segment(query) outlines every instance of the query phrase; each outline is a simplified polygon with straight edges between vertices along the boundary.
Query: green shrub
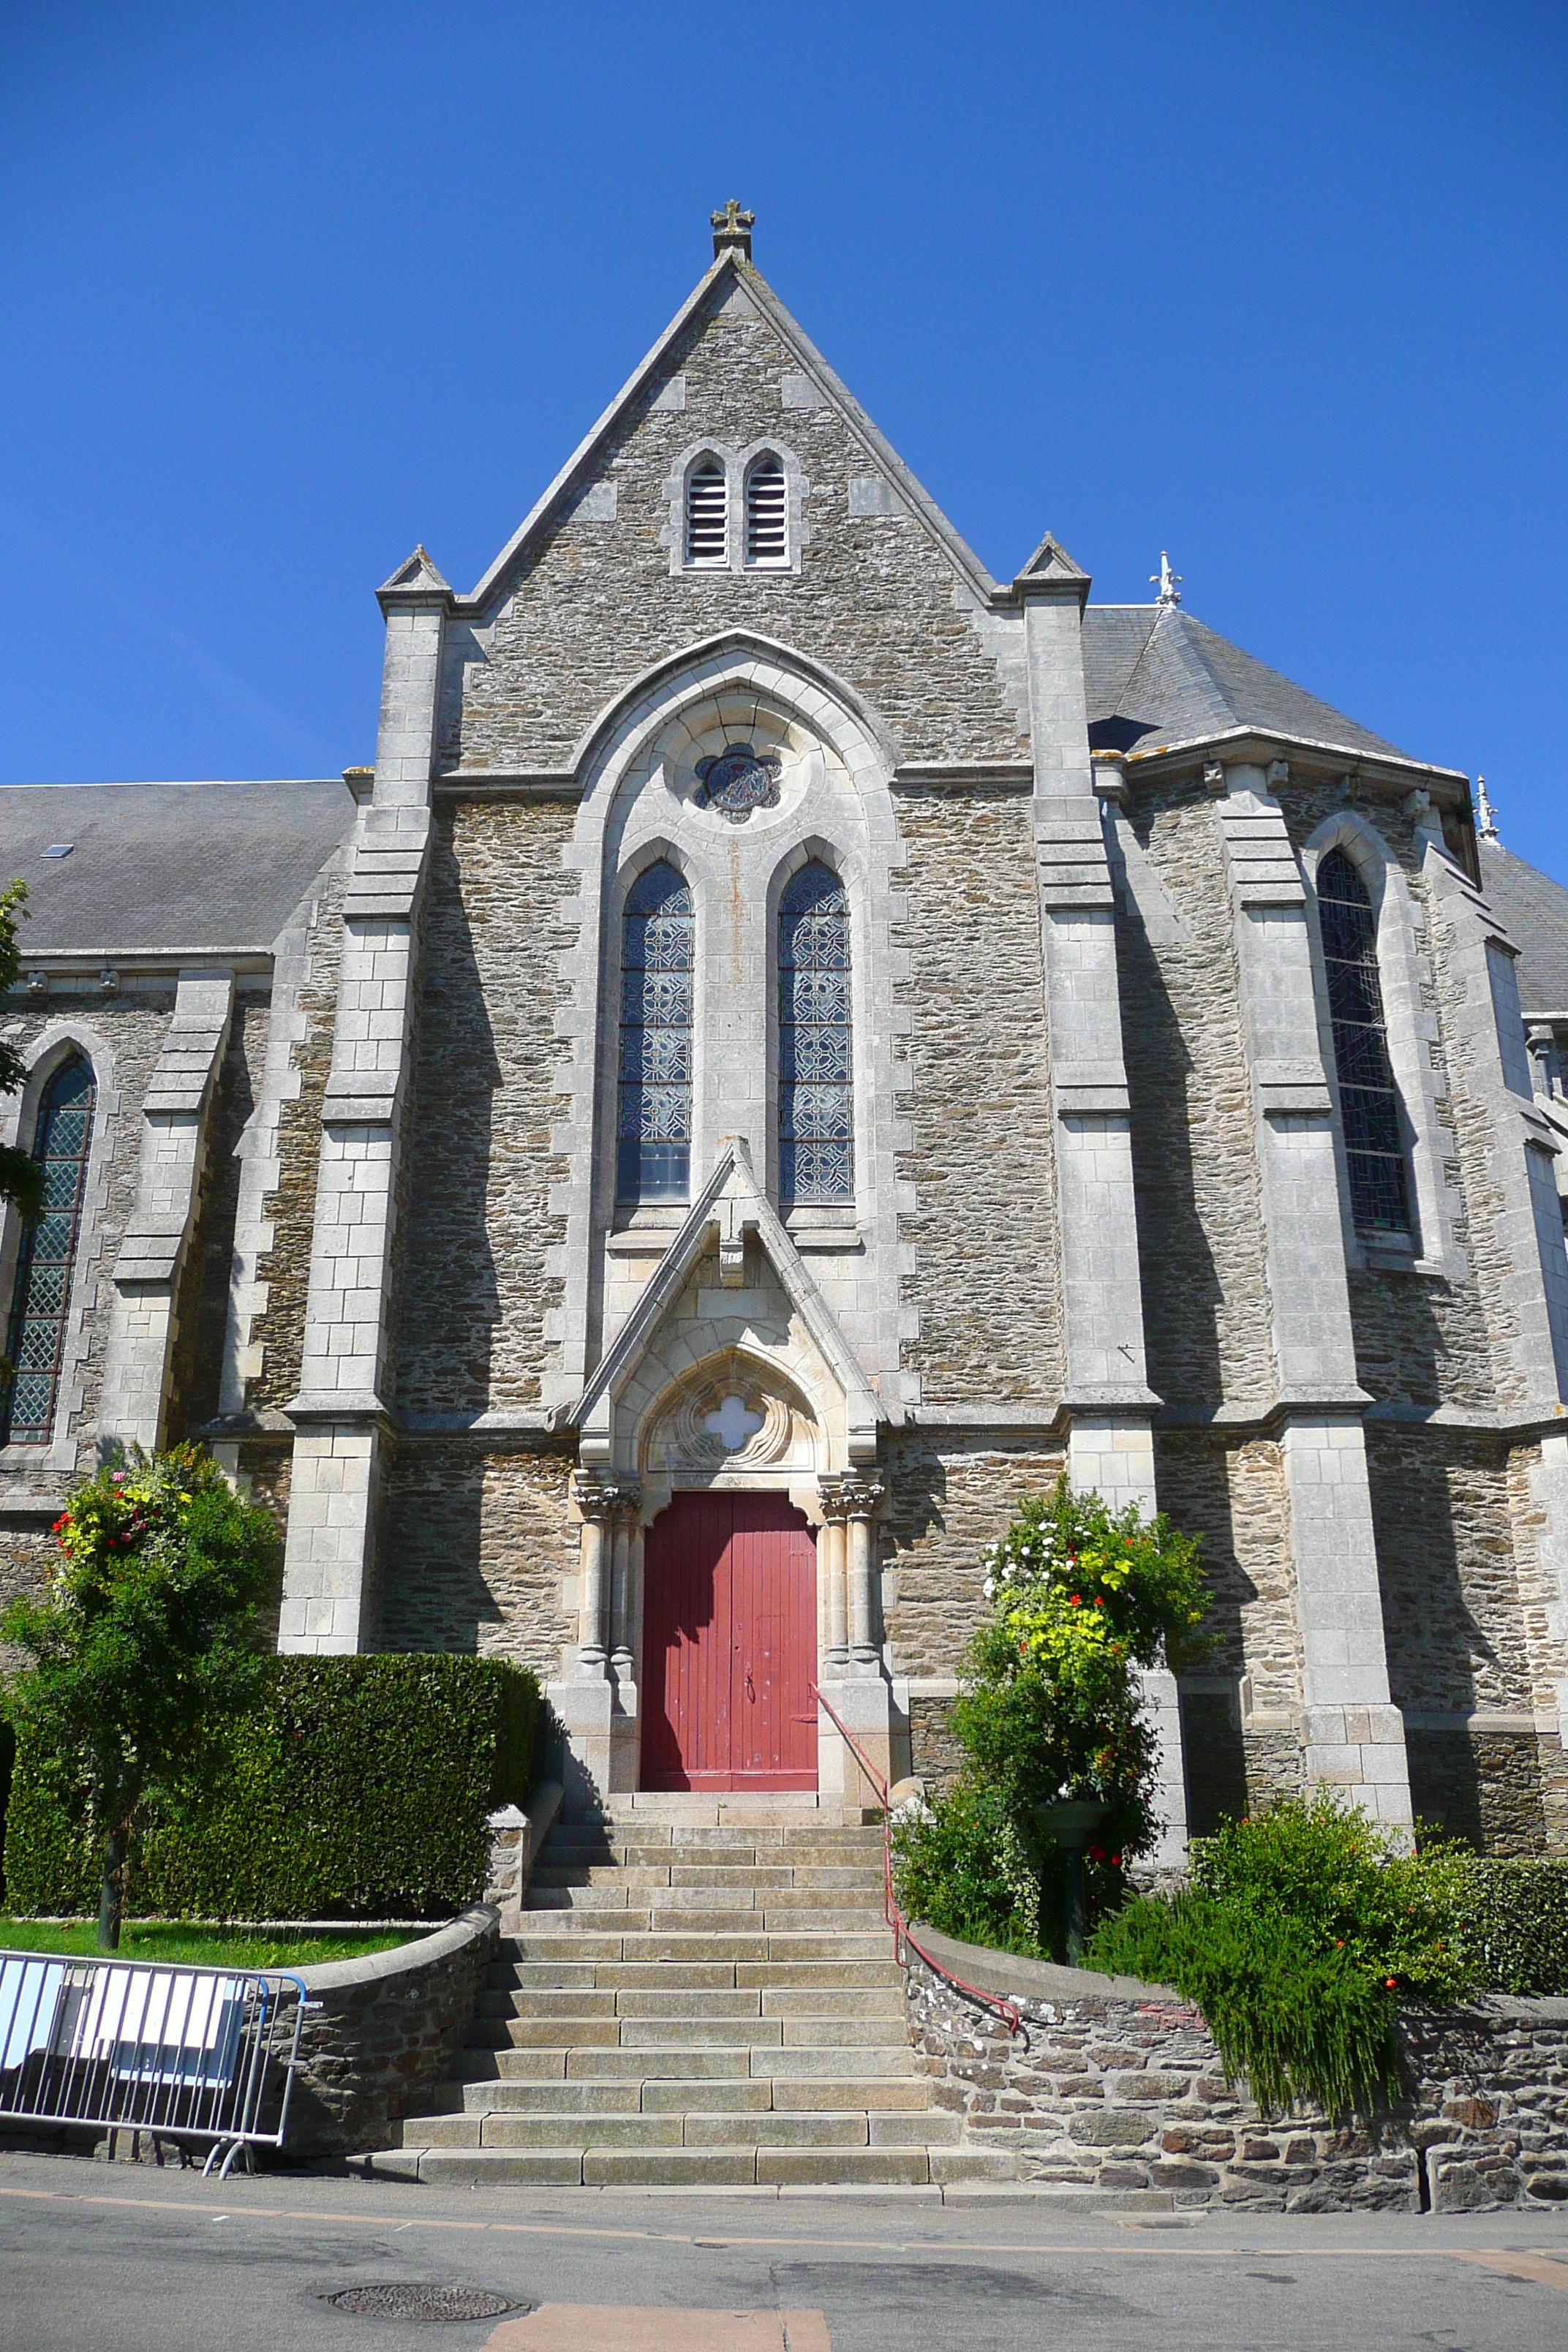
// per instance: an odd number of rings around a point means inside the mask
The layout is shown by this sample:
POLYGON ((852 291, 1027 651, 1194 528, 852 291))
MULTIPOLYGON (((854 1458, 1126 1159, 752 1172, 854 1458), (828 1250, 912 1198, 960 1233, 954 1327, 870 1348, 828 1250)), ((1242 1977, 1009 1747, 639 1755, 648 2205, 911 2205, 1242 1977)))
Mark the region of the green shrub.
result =
POLYGON ((1333 2116, 1351 2110, 1373 2112, 1398 2090, 1390 1996, 1373 1973, 1342 1948, 1323 1949, 1311 1932, 1282 1918, 1192 1889, 1169 1899, 1135 1898, 1098 1927, 1086 1950, 1087 1966, 1171 1984, 1201 2009, 1229 2076, 1244 2076, 1260 2110, 1281 2113, 1300 2100, 1333 2116))
POLYGON ((896 1895, 906 1916, 962 1940, 1037 1957, 1041 1886, 1004 1792, 964 1780, 948 1793, 895 1814, 892 1830, 896 1895))
MULTIPOLYGON (((130 1907, 143 1915, 222 1918, 448 1916, 483 1891, 488 1811, 529 1791, 543 1705, 536 1677, 511 1663, 442 1654, 267 1659, 258 1703, 223 1731, 211 1767, 153 1801, 132 1847, 130 1907)), ((4 1850, 8 1904, 17 1913, 77 1915, 97 1907, 102 1845, 87 1829, 80 1791, 65 1758, 42 1752, 21 1726, 4 1850)))
POLYGON ((1464 1860, 1455 1874, 1451 1902, 1451 1930, 1458 1964, 1477 1987, 1523 1996, 1568 1995, 1568 1862, 1486 1858, 1464 1860))
POLYGON ((1428 1843, 1415 1855, 1405 1851, 1393 1833, 1320 1789, 1310 1800, 1286 1798, 1258 1817, 1224 1822, 1213 1837, 1194 1842, 1189 1863, 1194 1888, 1263 1923, 1287 1921, 1322 1954, 1340 1951, 1390 1990, 1443 2001, 1463 1990, 1469 1977, 1455 1944, 1455 1904, 1469 1859, 1445 1841, 1428 1843))

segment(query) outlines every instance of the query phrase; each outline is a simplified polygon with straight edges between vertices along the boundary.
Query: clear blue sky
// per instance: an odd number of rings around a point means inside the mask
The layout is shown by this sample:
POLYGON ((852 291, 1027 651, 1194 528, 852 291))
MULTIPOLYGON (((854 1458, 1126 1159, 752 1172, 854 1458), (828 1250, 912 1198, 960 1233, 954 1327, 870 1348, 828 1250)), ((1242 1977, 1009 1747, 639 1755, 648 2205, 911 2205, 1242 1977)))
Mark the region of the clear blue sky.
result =
POLYGON ((374 586, 421 539, 457 587, 472 583, 708 263, 707 211, 732 193, 757 211, 756 261, 994 573, 1009 576, 1047 526, 1093 573, 1097 597, 1143 601, 1163 545, 1184 577, 1187 609, 1415 754, 1488 775, 1508 843, 1568 881, 1559 769, 1568 512, 1564 483, 1568 13, 1558 0, 1297 5, 376 5, 2 3, 0 29, 0 510, 13 585, 0 637, 0 778, 12 781, 327 773, 373 755, 380 654, 374 586))

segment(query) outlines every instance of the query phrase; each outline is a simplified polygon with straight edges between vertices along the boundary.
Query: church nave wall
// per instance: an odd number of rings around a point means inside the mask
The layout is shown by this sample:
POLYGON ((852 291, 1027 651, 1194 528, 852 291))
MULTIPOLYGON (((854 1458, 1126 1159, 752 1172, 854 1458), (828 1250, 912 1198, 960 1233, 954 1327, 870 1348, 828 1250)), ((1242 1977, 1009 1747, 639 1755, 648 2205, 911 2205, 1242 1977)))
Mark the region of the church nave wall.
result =
POLYGON ((897 809, 907 857, 901 878, 909 914, 900 940, 910 952, 910 1091, 906 1098, 912 1147, 900 1157, 900 1179, 913 1187, 913 1205, 900 1217, 906 1255, 902 1303, 918 1313, 918 1332, 904 1340, 903 1365, 919 1376, 923 1404, 952 1404, 990 1398, 1057 1402, 1064 1383, 1061 1287, 1041 953, 1028 800, 1002 793, 926 794, 900 792, 897 809))
POLYGON ((577 1528, 567 1524, 572 1448, 542 1442, 537 1449, 487 1450, 482 1441, 449 1435, 437 1442, 405 1441, 398 1445, 386 1475, 382 1513, 380 1649, 398 1651, 454 1651, 511 1657, 550 1680, 559 1672, 562 1647, 576 1637, 577 1617, 563 1604, 563 1580, 575 1580, 578 1556, 577 1528))
POLYGON ((564 1052, 553 1018, 563 995, 558 960, 576 937, 561 915, 571 884, 560 862, 574 813, 568 802, 465 802, 440 811, 426 908, 409 1135, 407 1210, 403 1230, 395 1363, 397 1408, 414 1415, 536 1407, 550 1351, 546 1322, 561 1291, 546 1263, 565 1228, 551 1206, 551 1188, 565 1180, 568 1162, 552 1149, 552 1128, 564 1117, 558 1079, 564 1052))
POLYGON ((1150 1383, 1167 1403, 1184 1411, 1264 1404, 1275 1389, 1264 1234, 1229 899, 1217 817, 1197 777, 1137 790, 1127 820, 1144 861, 1141 873, 1128 863, 1130 905, 1118 917, 1118 947, 1150 1383))

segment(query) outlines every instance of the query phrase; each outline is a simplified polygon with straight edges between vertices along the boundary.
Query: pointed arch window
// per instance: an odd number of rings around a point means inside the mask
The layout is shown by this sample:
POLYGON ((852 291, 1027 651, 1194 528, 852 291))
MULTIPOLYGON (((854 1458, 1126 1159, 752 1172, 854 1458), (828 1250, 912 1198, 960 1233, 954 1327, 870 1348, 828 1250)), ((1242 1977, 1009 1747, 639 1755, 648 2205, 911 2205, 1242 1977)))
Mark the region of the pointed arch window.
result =
POLYGON ((626 1204, 687 1199, 689 1183, 694 939, 693 908, 689 887, 673 866, 660 861, 638 877, 626 898, 623 922, 617 1138, 617 1202, 626 1204))
POLYGON ((792 877, 784 893, 779 916, 779 1144, 780 1195, 783 1206, 849 1203, 854 1198, 850 926, 847 897, 839 877, 821 862, 812 862, 792 877))
POLYGON ((37 1225, 23 1230, 6 1352, 14 1367, 4 1405, 4 1442, 47 1443, 51 1435, 68 1320, 72 1275, 79 1244, 95 1094, 92 1068, 82 1055, 73 1054, 49 1078, 39 1102, 33 1153, 43 1173, 43 1212, 37 1225))
POLYGON ((1330 1013, 1354 1223, 1364 1229, 1408 1232, 1410 1225, 1408 1175, 1401 1136, 1399 1099, 1388 1053, 1373 912, 1364 883, 1351 858, 1337 846, 1321 857, 1317 869, 1316 888, 1327 975, 1330 1013))
POLYGON ((700 568, 726 568, 729 562, 728 525, 728 482, 725 467, 717 456, 706 455, 697 460, 687 478, 685 528, 687 565, 700 568))
POLYGON ((782 459, 772 451, 760 454, 748 467, 745 478, 745 560, 748 566, 759 568, 781 568, 788 563, 788 516, 786 478, 782 459))

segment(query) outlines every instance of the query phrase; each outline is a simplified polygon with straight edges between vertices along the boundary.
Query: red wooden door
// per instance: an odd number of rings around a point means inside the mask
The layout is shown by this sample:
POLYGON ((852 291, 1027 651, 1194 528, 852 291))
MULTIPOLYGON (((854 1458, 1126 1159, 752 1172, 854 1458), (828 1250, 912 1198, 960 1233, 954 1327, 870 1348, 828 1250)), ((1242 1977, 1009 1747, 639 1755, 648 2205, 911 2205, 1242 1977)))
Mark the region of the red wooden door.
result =
POLYGON ((816 1709, 811 1688, 816 1664, 816 1545, 805 1517, 781 1495, 734 1490, 681 1494, 652 1522, 645 1549, 643 1787, 653 1789, 815 1789, 816 1785, 816 1709))

